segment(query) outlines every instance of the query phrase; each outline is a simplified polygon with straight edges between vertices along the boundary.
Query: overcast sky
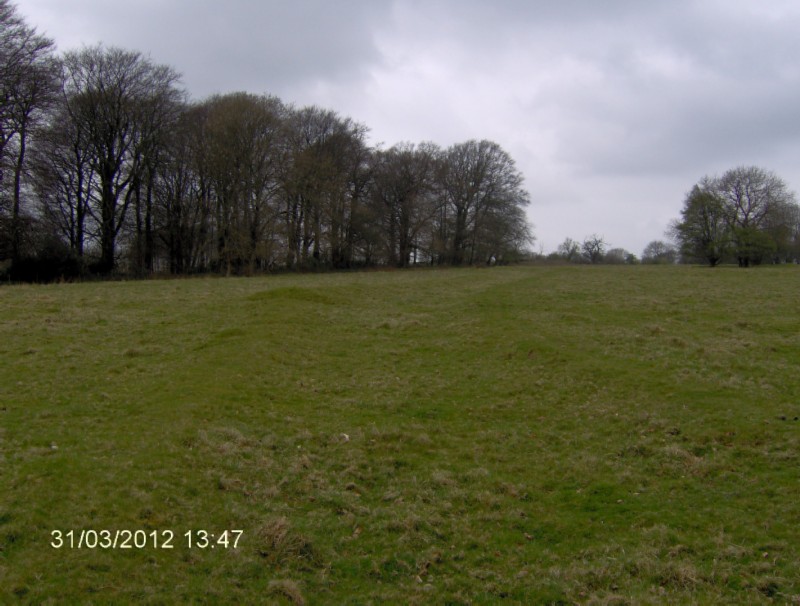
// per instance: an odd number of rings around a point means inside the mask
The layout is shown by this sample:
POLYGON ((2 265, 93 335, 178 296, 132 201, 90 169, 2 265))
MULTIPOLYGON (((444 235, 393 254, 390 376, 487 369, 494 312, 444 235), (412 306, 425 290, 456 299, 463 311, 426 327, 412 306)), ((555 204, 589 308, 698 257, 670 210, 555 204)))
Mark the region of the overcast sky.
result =
POLYGON ((701 178, 741 165, 756 165, 776 172, 795 192, 800 186, 800 3, 796 0, 482 0, 16 0, 20 13, 64 51, 98 43, 141 51, 183 74, 183 83, 193 98, 235 91, 275 94, 288 103, 321 105, 368 125, 373 144, 432 141, 444 146, 474 138, 493 139, 512 155, 525 178, 532 202, 528 213, 535 228, 537 250, 552 251, 568 236, 578 240, 597 232, 612 247, 623 247, 638 255, 649 241, 662 238, 670 220, 678 217, 685 193, 701 178))

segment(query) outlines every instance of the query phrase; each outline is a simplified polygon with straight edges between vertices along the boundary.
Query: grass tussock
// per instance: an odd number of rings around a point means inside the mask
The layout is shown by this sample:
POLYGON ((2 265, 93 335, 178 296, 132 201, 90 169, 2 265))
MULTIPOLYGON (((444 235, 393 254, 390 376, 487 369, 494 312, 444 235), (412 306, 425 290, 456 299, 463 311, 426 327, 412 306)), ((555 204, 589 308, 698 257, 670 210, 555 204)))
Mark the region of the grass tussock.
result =
POLYGON ((273 598, 283 599, 295 606, 305 606, 306 601, 297 583, 291 580, 274 580, 269 582, 267 595, 273 598))
POLYGON ((259 555, 269 564, 278 568, 285 568, 295 561, 301 561, 304 565, 317 566, 320 560, 310 540, 306 537, 292 529, 291 524, 287 518, 281 517, 272 520, 264 524, 256 530, 253 542, 259 555))

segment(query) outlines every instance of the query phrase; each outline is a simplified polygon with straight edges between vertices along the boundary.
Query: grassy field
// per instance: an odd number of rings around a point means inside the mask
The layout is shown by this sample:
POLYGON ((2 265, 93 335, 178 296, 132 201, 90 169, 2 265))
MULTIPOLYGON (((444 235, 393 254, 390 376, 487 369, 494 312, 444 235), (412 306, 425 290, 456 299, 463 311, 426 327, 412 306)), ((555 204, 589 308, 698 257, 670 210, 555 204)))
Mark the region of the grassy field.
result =
POLYGON ((72 603, 481 604, 800 603, 800 267, 754 269, 665 267, 517 267, 505 268, 0 287, 0 603, 72 603))

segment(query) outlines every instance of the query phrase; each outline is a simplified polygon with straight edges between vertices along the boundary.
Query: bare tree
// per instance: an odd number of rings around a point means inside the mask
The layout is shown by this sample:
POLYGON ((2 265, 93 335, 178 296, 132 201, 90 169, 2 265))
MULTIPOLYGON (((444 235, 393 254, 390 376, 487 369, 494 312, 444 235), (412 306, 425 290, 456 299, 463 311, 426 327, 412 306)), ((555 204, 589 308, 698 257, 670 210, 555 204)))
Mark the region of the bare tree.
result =
POLYGON ((153 111, 181 98, 183 94, 178 87, 179 77, 170 67, 155 64, 137 52, 96 46, 65 54, 63 61, 63 101, 67 116, 87 138, 91 167, 96 176, 97 188, 92 191, 89 211, 99 228, 100 258, 97 268, 102 274, 114 270, 116 260, 117 238, 125 223, 129 207, 137 198, 146 167, 145 154, 162 125, 153 115, 153 111))
POLYGON ((198 171, 207 185, 214 209, 217 257, 226 273, 243 271, 249 273, 268 267, 274 262, 275 254, 274 247, 279 216, 279 186, 278 177, 284 155, 283 132, 284 106, 276 97, 258 96, 245 93, 234 93, 221 96, 215 96, 202 103, 202 124, 195 125, 202 128, 198 171))
POLYGON ((22 234, 22 191, 26 168, 28 143, 33 130, 54 98, 56 89, 56 62, 53 54, 54 44, 52 40, 36 32, 35 28, 29 26, 17 15, 15 6, 6 0, 0 0, 0 185, 5 193, 9 185, 3 181, 6 169, 10 168, 13 175, 10 197, 11 216, 10 227, 10 251, 13 260, 19 259, 22 234))
POLYGON ((361 215, 361 208, 367 204, 367 187, 370 182, 372 165, 370 158, 372 151, 367 146, 365 141, 368 130, 366 126, 348 119, 343 119, 341 131, 326 141, 325 152, 328 156, 328 164, 333 168, 326 193, 322 198, 322 217, 328 228, 326 232, 330 266, 338 269, 350 267, 354 259, 356 236, 360 229, 357 220, 361 215))
POLYGON ((284 216, 286 240, 286 266, 291 268, 330 265, 336 267, 347 267, 351 262, 356 231, 353 220, 363 215, 361 206, 366 204, 366 188, 369 181, 369 152, 365 143, 367 127, 331 111, 312 106, 291 111, 287 120, 289 161, 281 175, 285 203, 284 216))
POLYGON ((794 195, 788 188, 784 181, 771 172, 757 167, 738 167, 728 171, 721 177, 713 181, 712 193, 721 200, 725 208, 737 259, 740 267, 746 267, 754 262, 758 263, 776 249, 774 243, 764 230, 769 216, 779 211, 782 205, 794 202, 794 195))
POLYGON ((439 148, 433 144, 400 144, 376 154, 372 195, 376 213, 381 229, 381 242, 386 251, 388 264, 406 268, 410 263, 413 253, 419 245, 419 239, 430 225, 438 209, 438 200, 435 194, 435 181, 440 152, 439 148))
POLYGON ((439 239, 445 246, 446 261, 456 265, 486 260, 502 253, 496 247, 504 238, 494 230, 515 231, 523 240, 530 239, 530 231, 524 223, 526 217, 518 211, 529 204, 529 196, 522 186, 523 178, 511 157, 497 144, 486 140, 478 141, 472 140, 449 148, 443 155, 440 188, 444 203, 439 222, 439 239))
POLYGON ((67 242, 71 253, 82 267, 85 249, 90 236, 95 230, 95 225, 90 224, 89 204, 93 191, 98 187, 86 130, 83 126, 70 120, 65 107, 61 106, 51 113, 49 125, 40 132, 33 147, 32 161, 35 187, 41 207, 41 213, 53 230, 67 242))
POLYGON ((581 250, 584 257, 589 263, 596 264, 602 261, 605 253, 606 243, 602 237, 594 234, 585 238, 581 246, 581 250))
POLYGON ((158 178, 162 164, 166 161, 166 149, 172 133, 177 129, 178 121, 185 106, 185 93, 176 87, 177 76, 170 68, 157 67, 150 76, 150 91, 140 100, 137 115, 139 122, 138 135, 132 149, 132 162, 136 169, 130 188, 132 192, 135 224, 133 237, 132 260, 133 269, 140 275, 145 275, 153 272, 156 242, 154 200, 158 178))
POLYGON ((24 76, 22 67, 25 63, 25 41, 28 37, 30 31, 17 11, 15 6, 8 0, 0 0, 0 172, 0 184, 4 182, 5 152, 7 146, 16 133, 14 128, 12 116, 15 99, 15 88, 17 83, 24 76))
POLYGON ((208 109, 207 104, 195 104, 185 108, 169 133, 162 151, 162 158, 158 165, 154 197, 156 229, 160 243, 165 251, 170 273, 177 274, 208 269, 214 256, 213 229, 214 204, 206 145, 206 128, 208 109))

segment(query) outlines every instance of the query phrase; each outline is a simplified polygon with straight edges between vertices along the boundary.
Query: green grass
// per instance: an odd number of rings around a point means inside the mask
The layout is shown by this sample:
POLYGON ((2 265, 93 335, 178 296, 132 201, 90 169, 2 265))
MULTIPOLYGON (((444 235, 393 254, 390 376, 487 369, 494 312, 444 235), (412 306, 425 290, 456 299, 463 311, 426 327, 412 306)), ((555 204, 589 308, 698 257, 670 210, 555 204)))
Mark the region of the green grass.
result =
POLYGON ((9 287, 0 290, 0 603, 71 603, 482 604, 797 603, 800 599, 800 420, 800 270, 796 268, 576 267, 506 268, 9 287), (50 546, 52 530, 173 530, 173 549, 55 549, 50 546), (191 529, 243 529, 238 548, 189 549, 182 534, 191 529))

